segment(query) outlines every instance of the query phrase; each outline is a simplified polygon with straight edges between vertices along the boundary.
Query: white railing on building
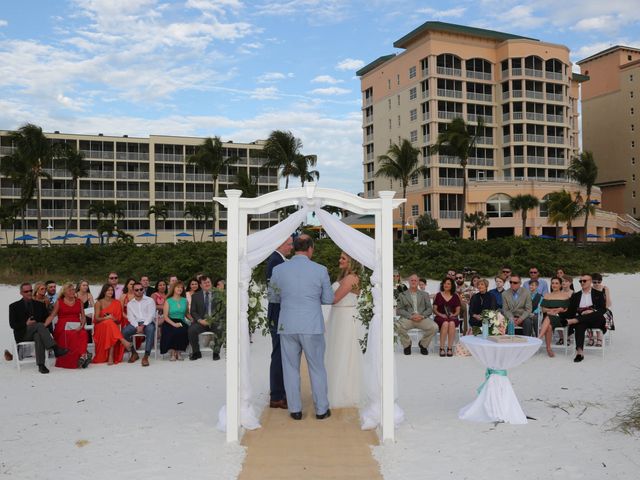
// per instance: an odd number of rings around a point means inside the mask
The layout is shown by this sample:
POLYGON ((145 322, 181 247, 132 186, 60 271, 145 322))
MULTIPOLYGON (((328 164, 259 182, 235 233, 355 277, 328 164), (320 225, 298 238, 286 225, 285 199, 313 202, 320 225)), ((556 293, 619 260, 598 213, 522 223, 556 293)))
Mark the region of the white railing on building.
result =
POLYGON ((548 165, 558 166, 562 166, 565 164, 565 160, 564 158, 556 157, 548 157, 548 165))
POLYGON ((494 159, 490 158, 469 157, 468 162, 469 165, 476 166, 494 166, 494 159))
POLYGON ((523 118, 523 112, 519 111, 515 111, 517 112, 513 112, 513 119, 516 120, 522 120, 523 118))
POLYGON ((429 69, 427 68, 421 70, 423 79, 424 78, 427 77, 429 73, 429 69))
POLYGON ((565 142, 565 138, 562 136, 548 136, 547 138, 547 142, 551 144, 564 144, 565 142))
POLYGON ((155 175, 155 180, 168 180, 173 181, 180 180, 180 181, 184 180, 185 175, 183 173, 165 172, 156 172, 155 175))
POLYGON ((544 156, 540 156, 528 155, 527 158, 527 163, 532 164, 537 164, 544 165, 546 160, 544 156))
POLYGON ((512 93, 512 97, 517 98, 521 98, 523 94, 523 91, 521 90, 513 90, 512 93))
POLYGON ((514 155, 513 158, 513 163, 516 164, 524 164, 524 156, 522 155, 514 155))
POLYGON ((527 98, 536 99, 543 99, 544 97, 544 95, 542 91, 538 91, 526 90, 525 93, 527 98))
POLYGON ((460 219, 461 217, 462 212, 460 211, 444 210, 440 210, 439 214, 441 219, 460 219))
POLYGON ((546 117, 548 122, 559 123, 564 123, 564 117, 561 115, 555 115, 547 114, 547 116, 546 117))
POLYGON ((528 76, 536 77, 541 78, 543 77, 544 73, 542 70, 527 68, 525 68, 525 75, 528 76))
POLYGON ((526 113, 526 119, 529 120, 537 121, 541 121, 541 122, 545 120, 545 116, 543 113, 527 112, 526 113))
POLYGON ((521 76, 522 74, 522 68, 512 68, 512 75, 517 76, 521 76))
POLYGON ((528 134, 527 133, 526 139, 527 137, 527 142, 542 143, 544 143, 544 135, 528 134))
POLYGON ((55 197, 59 198, 64 197, 71 197, 73 191, 70 189, 41 189, 41 193, 43 197, 55 197))
POLYGON ((80 196, 88 198, 113 198, 115 192, 112 190, 98 190, 84 189, 80 189, 80 196))
POLYGON ((426 90, 422 90, 422 99, 428 99, 430 91, 428 89, 426 90))
POLYGON ((149 171, 116 171, 116 179, 149 179, 149 171))
POLYGON ((141 191, 133 190, 135 191, 127 190, 117 190, 117 197, 119 200, 128 199, 145 199, 149 198, 149 191, 141 191))
POLYGON ((474 92, 467 92, 467 99, 471 100, 487 102, 492 102, 493 98, 491 94, 478 93, 474 92))
POLYGON ((513 135, 513 141, 516 142, 523 142, 524 140, 524 134, 518 133, 517 133, 513 135))
POLYGON ((187 181, 196 181, 213 182, 213 180, 212 176, 208 174, 194 173, 186 173, 185 177, 187 181))
POLYGON ((463 180, 462 178, 458 178, 440 177, 439 180, 439 185, 442 186, 462 187, 463 185, 463 180))
POLYGON ((563 80, 563 74, 558 72, 546 71, 545 73, 545 77, 548 79, 559 80, 563 80))
POLYGON ((437 66, 437 74, 440 75, 454 76, 461 77, 462 75, 462 70, 460 69, 453 68, 447 67, 437 66))
POLYGON ((479 136, 478 138, 477 136, 476 143, 478 144, 489 145, 493 145, 493 137, 487 136, 479 136))
POLYGON ((442 164, 446 164, 459 165, 460 161, 458 157, 454 156, 446 155, 439 155, 439 163, 442 164))
MULTIPOLYGON (((149 161, 149 154, 145 152, 146 153, 132 152, 116 152, 116 159, 119 160, 143 161, 149 161)), ((163 154, 156 154, 154 158, 158 159, 158 156, 163 154)))
POLYGON ((438 111, 438 118, 441 119, 448 119, 450 120, 455 118, 462 117, 462 113, 460 112, 440 111, 438 111))
POLYGON ((562 94, 550 93, 546 93, 546 99, 549 101, 562 102, 564 101, 564 97, 562 94))
POLYGON ((458 98, 462 98, 462 92, 461 90, 457 90, 443 89, 438 88, 437 91, 437 95, 441 97, 458 98))
POLYGON ((467 117, 469 122, 478 122, 479 117, 480 119, 481 117, 485 124, 489 124, 493 123, 493 116, 489 115, 473 114, 468 114, 467 117))
POLYGON ((466 77, 469 78, 484 80, 491 81, 492 77, 491 73, 472 71, 474 70, 467 70, 466 73, 466 77))
POLYGON ((213 196, 213 192, 191 192, 187 191, 186 193, 185 191, 185 198, 189 200, 212 200, 214 195, 213 196))
POLYGON ((114 170, 88 170, 88 175, 86 178, 90 179, 95 178, 106 178, 113 179, 114 177, 114 170))

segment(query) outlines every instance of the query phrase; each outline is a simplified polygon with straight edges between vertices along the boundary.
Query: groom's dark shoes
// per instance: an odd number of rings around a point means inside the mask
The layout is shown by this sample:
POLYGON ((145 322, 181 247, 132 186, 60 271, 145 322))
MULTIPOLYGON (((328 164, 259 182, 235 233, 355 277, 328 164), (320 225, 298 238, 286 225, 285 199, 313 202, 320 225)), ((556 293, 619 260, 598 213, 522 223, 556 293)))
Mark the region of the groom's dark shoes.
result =
POLYGON ((275 408, 288 409, 288 407, 286 399, 281 399, 283 400, 271 400, 270 403, 270 408, 275 408))
POLYGON ((327 418, 331 416, 331 411, 330 409, 326 409, 328 410, 323 414, 318 414, 316 415, 316 419, 321 420, 327 418))
POLYGON ((301 420, 302 418, 302 412, 291 412, 290 415, 294 420, 301 420))
POLYGON ((411 355, 411 349, 412 349, 411 345, 409 346, 404 348, 403 353, 404 351, 404 355, 411 355))

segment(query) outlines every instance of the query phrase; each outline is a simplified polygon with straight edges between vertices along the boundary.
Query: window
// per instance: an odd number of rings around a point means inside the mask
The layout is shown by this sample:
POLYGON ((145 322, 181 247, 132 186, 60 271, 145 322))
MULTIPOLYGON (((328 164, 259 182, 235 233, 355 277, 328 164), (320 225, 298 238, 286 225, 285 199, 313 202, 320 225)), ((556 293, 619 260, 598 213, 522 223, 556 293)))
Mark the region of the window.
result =
POLYGON ((633 98, 634 98, 634 92, 632 91, 630 91, 630 97, 633 98))
POLYGON ((637 207, 633 207, 633 215, 635 216, 637 215, 636 208, 637 207))
POLYGON ((399 127, 401 124, 401 117, 399 114, 397 117, 397 123, 399 127))
POLYGON ((391 98, 389 98, 388 101, 388 109, 391 110, 391 105, 392 107, 391 102, 391 98))
POLYGON ((630 109, 630 114, 633 115, 634 115, 634 109, 632 106, 630 109))
POLYGON ((633 139, 631 142, 631 148, 635 148, 635 142, 633 139))
POLYGON ((392 121, 390 118, 388 121, 389 124, 389 128, 391 131, 392 127, 392 121))
POLYGON ((413 143, 417 142, 418 137, 417 130, 412 130, 410 133, 410 141, 413 143))
POLYGON ((400 74, 397 74, 397 85, 400 85, 400 74))
POLYGON ((636 161, 635 163, 635 157, 632 157, 631 162, 632 165, 635 165, 636 161))
POLYGON ((413 216, 418 216, 419 214, 419 206, 417 205, 412 205, 411 210, 412 217, 413 216))
POLYGON ((400 106, 400 97, 401 99, 400 95, 397 95, 397 105, 400 106))
POLYGON ((411 110, 410 111, 410 121, 412 121, 412 122, 417 120, 417 109, 413 109, 411 110))
POLYGON ((411 66, 409 70, 409 78, 411 79, 416 77, 416 66, 411 66))
POLYGON ((636 190, 632 191, 632 198, 636 198, 636 191, 634 191, 636 190))
POLYGON ((415 174, 411 175, 410 181, 411 185, 417 185, 418 183, 418 175, 414 173, 415 174))
POLYGON ((632 60, 632 56, 630 55, 627 56, 628 61, 631 61, 632 60))
POLYGON ((417 88, 413 87, 415 88, 411 88, 409 92, 409 99, 411 100, 415 100, 417 96, 417 88))
POLYGON ((630 74, 629 79, 631 81, 633 81, 633 74, 630 74))
POLYGON ((391 87, 391 81, 392 80, 388 79, 388 88, 390 91, 391 87))
POLYGON ((636 180, 636 175, 634 174, 632 174, 632 181, 635 182, 636 180))
POLYGON ((500 193, 492 196, 487 200, 487 215, 490 217, 512 217, 513 213, 510 204, 510 196, 505 194, 500 193))
POLYGON ((540 202, 539 207, 539 216, 542 217, 548 217, 548 205, 547 203, 549 199, 550 194, 548 194, 544 196, 540 202))

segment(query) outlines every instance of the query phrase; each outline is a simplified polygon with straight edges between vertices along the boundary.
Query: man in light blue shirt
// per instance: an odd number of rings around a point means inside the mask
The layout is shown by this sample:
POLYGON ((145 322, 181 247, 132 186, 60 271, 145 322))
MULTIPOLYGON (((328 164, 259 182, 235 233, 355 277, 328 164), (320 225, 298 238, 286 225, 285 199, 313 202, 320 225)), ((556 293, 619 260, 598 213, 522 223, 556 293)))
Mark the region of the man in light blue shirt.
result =
POLYGON ((523 286, 525 289, 529 290, 529 282, 533 280, 538 282, 537 292, 543 296, 550 291, 549 289, 547 281, 540 277, 540 270, 536 267, 531 267, 529 270, 530 280, 526 281, 523 286))

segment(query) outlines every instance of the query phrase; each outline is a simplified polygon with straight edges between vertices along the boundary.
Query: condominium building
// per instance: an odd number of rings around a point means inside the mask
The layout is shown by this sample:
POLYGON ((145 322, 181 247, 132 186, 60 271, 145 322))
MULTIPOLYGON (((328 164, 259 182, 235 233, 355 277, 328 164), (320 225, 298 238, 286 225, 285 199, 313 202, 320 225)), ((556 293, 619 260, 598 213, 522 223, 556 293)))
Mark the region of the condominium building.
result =
MULTIPOLYGON (((462 209, 463 171, 457 158, 444 155, 428 155, 428 148, 453 118, 460 117, 475 128, 483 118, 485 126, 478 134, 477 144, 468 162, 469 193, 465 212, 483 211, 491 217, 491 226, 480 232, 480 238, 520 234, 519 223, 509 206, 509 198, 520 193, 531 193, 543 201, 547 194, 564 188, 578 194, 581 188, 568 180, 566 172, 570 159, 578 153, 579 142, 578 117, 579 83, 587 78, 572 72, 568 47, 512 34, 439 22, 427 22, 393 43, 402 53, 382 56, 360 69, 356 74, 361 77, 362 107, 364 195, 371 198, 381 190, 400 190, 399 183, 375 175, 379 165, 378 156, 385 154, 391 144, 407 139, 421 152, 420 161, 429 168, 424 178, 412 177, 407 196, 408 217, 412 219, 426 212, 439 221, 440 227, 456 235, 462 209)), ((555 227, 546 222, 546 211, 543 207, 529 213, 528 234, 555 234, 555 227)), ((592 232, 605 235, 626 227, 610 221, 601 224, 595 221, 592 232)), ((597 199, 600 193, 597 188, 594 195, 597 199)))
MULTIPOLYGON (((89 217, 89 207, 96 202, 118 202, 126 214, 118 223, 120 228, 135 236, 145 232, 157 233, 159 242, 173 242, 177 233, 194 231, 194 220, 184 213, 188 204, 211 205, 214 194, 212 177, 185 160, 203 143, 204 138, 152 135, 147 138, 136 138, 127 136, 85 135, 54 132, 45 134, 52 142, 71 144, 86 156, 89 176, 78 179, 75 209, 71 231, 80 234, 96 233, 97 221, 95 216, 89 217), (166 220, 153 221, 148 214, 149 206, 165 204, 169 212, 166 220)), ((234 159, 218 179, 220 196, 236 182, 238 172, 244 170, 257 182, 259 195, 278 189, 278 171, 274 168, 264 169, 263 141, 247 143, 223 142, 225 157, 234 159)), ((51 175, 51 179, 42 179, 42 211, 44 239, 63 233, 72 203, 72 179, 64 165, 45 165, 45 171, 51 175)), ((0 204, 11 204, 19 199, 21 191, 9 178, 0 176, 0 204)), ((255 230, 269 227, 278 221, 276 213, 271 213, 252 217, 250 229, 255 230)), ((26 209, 26 230, 33 234, 36 228, 36 205, 35 196, 26 209)), ((0 131, 0 157, 15 152, 8 131, 0 131)), ((201 231, 209 241, 213 222, 201 220, 195 223, 196 237, 200 239, 201 231)), ((226 210, 220 205, 220 232, 226 232, 226 210)))
POLYGON ((639 182, 640 168, 640 49, 622 46, 613 46, 578 62, 582 73, 591 79, 582 86, 582 107, 583 149, 592 151, 599 168, 599 183, 603 192, 603 206, 617 212, 630 214, 637 218, 640 216, 640 189, 639 182))

